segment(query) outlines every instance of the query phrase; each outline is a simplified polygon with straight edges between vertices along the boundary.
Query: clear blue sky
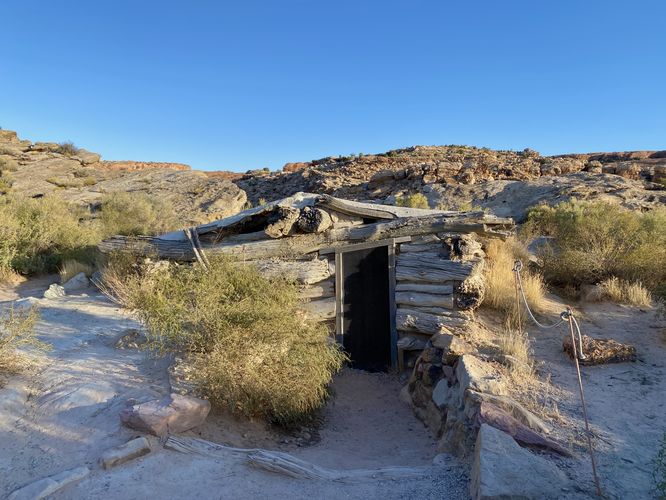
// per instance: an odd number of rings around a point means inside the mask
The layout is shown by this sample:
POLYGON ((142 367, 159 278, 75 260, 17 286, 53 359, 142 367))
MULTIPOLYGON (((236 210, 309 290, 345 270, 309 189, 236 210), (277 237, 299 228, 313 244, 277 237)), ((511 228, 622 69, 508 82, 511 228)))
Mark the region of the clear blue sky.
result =
POLYGON ((72 141, 107 158, 185 162, 197 168, 243 170, 262 167, 279 168, 287 161, 304 161, 329 155, 378 152, 416 144, 466 144, 508 149, 533 148, 545 154, 630 149, 666 149, 666 3, 662 0, 454 1, 386 0, 164 1, 103 1, 3 0, 0 6, 0 125, 32 140, 72 141))

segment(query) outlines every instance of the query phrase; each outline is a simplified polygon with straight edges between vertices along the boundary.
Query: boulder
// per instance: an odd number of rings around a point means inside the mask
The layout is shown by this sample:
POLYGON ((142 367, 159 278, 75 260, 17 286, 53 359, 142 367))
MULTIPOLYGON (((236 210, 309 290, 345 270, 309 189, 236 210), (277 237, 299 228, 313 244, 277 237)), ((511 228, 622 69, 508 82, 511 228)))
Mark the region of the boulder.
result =
POLYGON ((430 340, 433 347, 441 349, 442 353, 442 364, 451 365, 461 356, 465 354, 473 353, 476 350, 466 342, 453 334, 445 333, 439 333, 432 336, 430 340))
POLYGON ((478 432, 474 453, 474 459, 471 474, 470 491, 473 500, 517 499, 553 499, 560 498, 568 484, 566 476, 551 462, 522 448, 507 434, 484 423, 478 432))
MULTIPOLYGON (((631 361, 636 361, 637 357, 636 349, 634 346, 620 343, 612 339, 595 339, 583 334, 582 339, 584 359, 579 358, 579 362, 584 365, 593 365, 631 361)), ((568 335, 563 338, 563 349, 573 360, 574 352, 571 336, 568 335)), ((576 344, 576 350, 580 346, 576 344)))
POLYGON ((85 273, 81 272, 73 277, 61 286, 67 294, 69 293, 82 290, 88 288, 90 283, 88 278, 85 273))
POLYGON ((68 470, 55 475, 44 478, 31 483, 15 491, 9 495, 8 500, 39 500, 47 497, 67 486, 86 477, 90 472, 87 467, 79 467, 74 469, 68 470))
POLYGON ((115 466, 120 465, 136 458, 146 455, 151 452, 150 444, 147 438, 143 437, 139 437, 128 442, 118 447, 105 451, 99 460, 104 469, 109 469, 115 466))
POLYGON ((470 354, 465 354, 459 360, 456 369, 456 377, 460 385, 460 392, 464 393, 468 388, 478 392, 489 393, 493 394, 499 392, 500 386, 500 380, 497 372, 490 364, 483 361, 477 357, 470 354))
POLYGON ((210 403, 203 399, 171 393, 171 395, 160 400, 154 400, 131 406, 122 411, 120 415, 121 420, 126 426, 153 434, 157 436, 163 436, 169 433, 177 433, 186 431, 202 424, 205 420, 210 410, 210 403))
POLYGON ((474 391, 468 391, 468 397, 478 405, 483 401, 487 401, 504 410, 520 422, 534 431, 547 434, 551 432, 550 427, 538 417, 525 408, 519 403, 513 399, 507 396, 498 396, 490 394, 479 393, 474 391))
POLYGON ((522 445, 542 450, 551 451, 564 456, 571 456, 570 452, 557 442, 542 435, 526 426, 502 409, 483 400, 479 405, 478 416, 479 423, 484 424, 488 424, 508 434, 516 441, 522 445))
POLYGON ((446 379, 441 379, 436 385, 433 391, 432 396, 432 400, 438 408, 444 408, 448 403, 450 399, 451 393, 451 389, 446 379))
POLYGON ((47 299, 55 299, 60 298, 65 296, 66 294, 64 287, 55 283, 50 285, 48 289, 44 292, 43 297, 47 299))

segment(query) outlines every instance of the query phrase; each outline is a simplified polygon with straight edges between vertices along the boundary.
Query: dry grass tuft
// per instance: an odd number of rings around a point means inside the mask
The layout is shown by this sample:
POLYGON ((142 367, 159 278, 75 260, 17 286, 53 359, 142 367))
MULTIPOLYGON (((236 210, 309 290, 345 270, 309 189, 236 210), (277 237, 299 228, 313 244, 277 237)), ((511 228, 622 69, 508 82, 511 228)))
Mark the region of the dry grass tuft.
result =
MULTIPOLYGON (((513 237, 505 241, 497 240, 491 240, 486 247, 486 254, 487 258, 484 270, 484 275, 486 282, 486 294, 483 304, 504 313, 510 317, 517 317, 515 280, 513 271, 514 261, 519 257, 525 264, 528 260, 527 249, 513 237)), ((545 308, 545 286, 541 276, 531 271, 525 266, 521 274, 523 287, 526 297, 531 309, 536 312, 542 312, 545 308)))
POLYGON ((160 234, 176 229, 180 226, 180 222, 172 206, 167 201, 141 193, 133 193, 117 192, 105 196, 102 200, 101 214, 100 218, 105 236, 109 236, 118 234, 131 236, 160 234))
POLYGON ((209 270, 187 265, 145 266, 133 264, 124 257, 104 269, 102 278, 115 299, 135 310, 147 328, 150 345, 159 351, 184 353, 191 364, 192 379, 198 386, 202 394, 215 404, 227 406, 236 413, 248 416, 261 416, 281 424, 297 422, 308 416, 325 402, 329 383, 333 374, 340 369, 347 356, 331 341, 324 325, 308 321, 299 311, 300 303, 295 285, 282 279, 265 279, 254 267, 241 265, 222 259, 214 259, 209 270))
POLYGON ((427 198, 424 194, 420 193, 412 193, 414 194, 405 195, 401 196, 396 199, 396 206, 414 208, 429 209, 429 203, 427 198))
POLYGON ((25 369, 30 363, 29 358, 17 350, 22 347, 31 346, 41 349, 46 349, 48 346, 36 338, 35 333, 35 325, 39 317, 38 311, 34 308, 23 310, 19 310, 11 307, 3 311, 0 311, 0 374, 16 373, 25 369))
POLYGON ((71 259, 66 259, 61 265, 59 271, 61 281, 63 284, 78 274, 82 272, 86 274, 89 278, 94 272, 94 268, 91 264, 71 259))
POLYGON ((640 282, 631 282, 612 277, 605 280, 595 287, 593 290, 586 298, 591 301, 597 301, 610 300, 614 302, 634 305, 640 307, 651 307, 653 298, 649 290, 643 286, 640 282))

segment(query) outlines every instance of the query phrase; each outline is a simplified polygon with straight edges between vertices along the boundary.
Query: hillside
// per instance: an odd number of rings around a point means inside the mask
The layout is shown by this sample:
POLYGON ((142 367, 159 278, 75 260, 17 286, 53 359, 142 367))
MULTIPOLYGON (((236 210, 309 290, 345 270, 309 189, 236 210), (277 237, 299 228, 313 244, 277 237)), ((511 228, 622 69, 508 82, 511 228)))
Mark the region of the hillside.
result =
POLYGON ((574 154, 547 157, 529 149, 522 151, 501 151, 465 146, 417 146, 390 151, 382 154, 330 157, 303 163, 287 163, 281 171, 255 170, 246 173, 197 171, 184 164, 128 161, 104 161, 98 154, 76 148, 69 150, 58 144, 20 140, 13 131, 0 130, 0 158, 2 177, 0 192, 8 190, 38 196, 57 191, 67 200, 93 206, 107 193, 118 191, 142 192, 152 196, 167 198, 188 223, 197 223, 223 217, 241 210, 246 203, 256 204, 285 197, 299 191, 325 193, 349 199, 394 202, 396 197, 417 192, 426 193, 430 206, 452 209, 477 207, 521 220, 529 207, 541 202, 554 203, 572 198, 614 200, 632 209, 645 210, 666 203, 666 151, 574 154))

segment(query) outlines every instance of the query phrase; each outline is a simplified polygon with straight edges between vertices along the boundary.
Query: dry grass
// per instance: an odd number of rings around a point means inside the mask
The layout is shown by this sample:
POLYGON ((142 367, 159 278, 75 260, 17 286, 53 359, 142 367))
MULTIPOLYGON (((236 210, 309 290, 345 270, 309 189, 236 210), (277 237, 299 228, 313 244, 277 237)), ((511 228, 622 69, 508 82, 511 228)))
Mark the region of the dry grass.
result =
MULTIPOLYGON (((489 307, 504 313, 512 319, 517 316, 516 294, 515 279, 513 269, 515 260, 519 258, 526 264, 528 260, 527 249, 513 237, 505 241, 491 240, 486 246, 486 254, 487 258, 484 270, 484 275, 486 282, 486 293, 483 304, 489 307)), ((523 288, 530 308, 536 312, 543 312, 545 307, 545 285, 540 275, 533 272, 525 266, 521 273, 523 288)))
POLYGON ((35 333, 35 325, 39 317, 38 311, 34 308, 23 310, 19 310, 12 307, 0 312, 0 374, 16 373, 25 369, 30 363, 29 358, 20 352, 18 349, 23 347, 30 346, 45 350, 48 346, 36 338, 35 333))
POLYGON ((180 222, 173 208, 167 201, 141 193, 133 193, 117 192, 105 196, 102 201, 101 221, 105 237, 119 234, 131 236, 160 234, 171 231, 180 227, 180 222))
POLYGON ((173 265, 157 268, 133 264, 124 257, 104 268, 103 277, 108 290, 115 299, 135 310, 147 327, 150 345, 159 351, 184 353, 191 364, 192 378, 203 395, 219 406, 225 406, 238 414, 264 417, 277 423, 286 424, 302 420, 324 403, 331 377, 342 365, 346 357, 337 345, 330 341, 327 328, 323 325, 308 321, 299 311, 300 303, 295 285, 282 279, 266 279, 252 266, 240 266, 223 259, 213 259, 212 266, 205 273, 199 266, 173 265))
POLYGON ((71 259, 63 261, 60 267, 59 272, 61 281, 63 284, 78 274, 82 272, 86 274, 89 278, 94 272, 94 268, 91 264, 71 259))
POLYGON ((640 307, 651 307, 653 299, 651 292, 639 282, 629 282, 615 277, 611 277, 603 281, 598 285, 594 289, 586 298, 591 301, 597 301, 610 300, 614 302, 628 304, 640 307))

